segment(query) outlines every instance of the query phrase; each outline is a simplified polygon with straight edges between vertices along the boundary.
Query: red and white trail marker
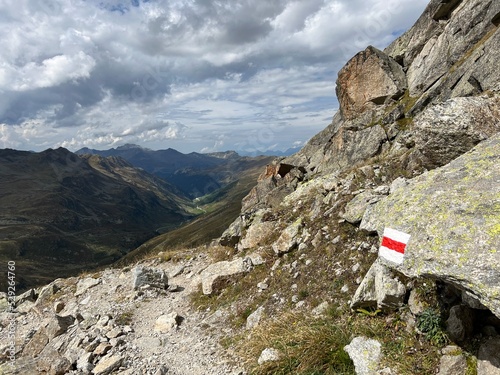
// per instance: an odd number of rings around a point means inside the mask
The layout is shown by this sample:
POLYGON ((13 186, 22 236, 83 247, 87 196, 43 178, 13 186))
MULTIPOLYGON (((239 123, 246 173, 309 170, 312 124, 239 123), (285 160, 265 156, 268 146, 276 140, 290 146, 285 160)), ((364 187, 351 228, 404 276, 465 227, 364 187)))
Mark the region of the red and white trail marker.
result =
POLYGON ((403 262, 405 250, 408 242, 410 238, 410 235, 390 228, 385 228, 384 231, 381 245, 379 249, 379 256, 397 264, 401 264, 403 262))

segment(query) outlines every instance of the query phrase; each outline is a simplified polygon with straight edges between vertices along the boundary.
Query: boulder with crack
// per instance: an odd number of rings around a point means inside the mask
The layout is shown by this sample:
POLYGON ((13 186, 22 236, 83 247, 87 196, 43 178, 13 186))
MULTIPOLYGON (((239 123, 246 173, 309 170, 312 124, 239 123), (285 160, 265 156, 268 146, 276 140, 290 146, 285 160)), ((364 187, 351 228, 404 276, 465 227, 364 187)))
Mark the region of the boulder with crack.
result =
POLYGON ((212 264, 205 269, 201 273, 202 290, 204 295, 210 295, 219 291, 228 285, 231 280, 251 270, 252 266, 251 260, 248 258, 237 258, 231 261, 223 261, 212 264))
POLYGON ((378 259, 373 264, 365 276, 362 282, 357 289, 350 305, 352 309, 363 308, 375 308, 383 310, 399 308, 403 305, 406 292, 406 287, 393 272, 378 259))

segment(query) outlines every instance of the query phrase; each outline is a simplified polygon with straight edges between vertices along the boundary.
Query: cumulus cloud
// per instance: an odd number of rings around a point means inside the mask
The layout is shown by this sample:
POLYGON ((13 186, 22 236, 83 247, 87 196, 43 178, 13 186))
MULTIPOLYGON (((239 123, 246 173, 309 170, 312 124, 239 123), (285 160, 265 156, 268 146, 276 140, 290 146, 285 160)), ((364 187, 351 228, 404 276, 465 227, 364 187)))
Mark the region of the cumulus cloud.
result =
POLYGON ((61 145, 73 149, 85 146, 106 148, 133 141, 152 148, 176 147, 182 151, 189 151, 276 147, 286 149, 299 139, 303 142, 327 125, 338 105, 334 93, 335 74, 353 54, 371 44, 382 48, 413 23, 428 0, 280 0, 270 1, 248 0, 5 0, 0 3, 0 31, 3 36, 0 58, 0 146, 40 150, 61 145))

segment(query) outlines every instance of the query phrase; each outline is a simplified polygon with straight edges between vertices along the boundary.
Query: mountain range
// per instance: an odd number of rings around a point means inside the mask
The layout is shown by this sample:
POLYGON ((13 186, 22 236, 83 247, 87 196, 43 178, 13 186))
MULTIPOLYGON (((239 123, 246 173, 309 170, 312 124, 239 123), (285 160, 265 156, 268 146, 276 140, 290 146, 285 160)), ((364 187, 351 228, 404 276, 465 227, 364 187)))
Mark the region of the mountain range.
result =
POLYGON ((186 198, 192 199, 209 194, 233 181, 244 171, 257 165, 262 165, 269 161, 269 157, 264 156, 252 157, 243 157, 232 151, 203 154, 194 152, 185 154, 171 148, 156 151, 131 144, 107 150, 99 150, 84 148, 75 152, 80 155, 85 154, 100 155, 106 157, 111 156, 123 158, 133 165, 167 181, 177 188, 186 198))
MULTIPOLYGON (((269 158, 242 158, 232 153, 209 156, 198 154, 185 156, 172 149, 157 153, 135 147, 125 148, 111 153, 124 154, 144 168, 137 168, 120 156, 102 156, 95 154, 75 154, 63 148, 46 150, 38 153, 5 149, 0 152, 0 258, 6 261, 15 260, 19 271, 19 288, 37 285, 57 277, 73 275, 83 269, 90 269, 113 262, 155 235, 176 228, 206 211, 200 202, 192 202, 191 197, 195 195, 206 195, 201 191, 212 193, 238 180, 236 176, 247 168, 267 162, 269 158), (146 171, 155 170, 159 175, 166 176, 168 171, 184 177, 176 180, 177 186, 146 171), (189 181, 189 187, 199 192, 193 195, 178 186, 189 189, 179 181, 189 181), (174 156, 162 163, 160 156, 174 156)), ((214 194, 212 200, 223 199, 224 195, 214 194)), ((245 193, 252 187, 245 185, 245 193)))

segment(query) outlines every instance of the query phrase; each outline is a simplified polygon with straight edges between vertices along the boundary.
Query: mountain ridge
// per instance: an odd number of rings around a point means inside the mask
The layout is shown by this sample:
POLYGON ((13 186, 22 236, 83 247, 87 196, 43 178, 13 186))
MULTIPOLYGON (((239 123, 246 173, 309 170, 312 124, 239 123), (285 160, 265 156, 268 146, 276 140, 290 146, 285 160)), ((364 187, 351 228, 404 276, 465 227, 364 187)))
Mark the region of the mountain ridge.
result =
POLYGON ((173 185, 187 197, 192 199, 206 195, 215 191, 238 179, 238 174, 256 164, 264 165, 271 161, 271 157, 243 157, 232 151, 204 154, 193 152, 185 154, 171 148, 163 150, 154 150, 146 149, 136 145, 126 145, 106 150, 96 150, 84 148, 75 153, 80 154, 91 154, 105 156, 118 156, 128 161, 133 165, 159 177, 173 185))

